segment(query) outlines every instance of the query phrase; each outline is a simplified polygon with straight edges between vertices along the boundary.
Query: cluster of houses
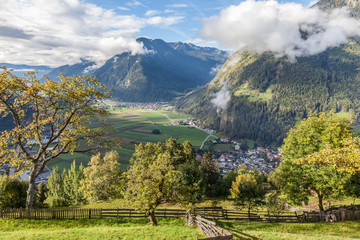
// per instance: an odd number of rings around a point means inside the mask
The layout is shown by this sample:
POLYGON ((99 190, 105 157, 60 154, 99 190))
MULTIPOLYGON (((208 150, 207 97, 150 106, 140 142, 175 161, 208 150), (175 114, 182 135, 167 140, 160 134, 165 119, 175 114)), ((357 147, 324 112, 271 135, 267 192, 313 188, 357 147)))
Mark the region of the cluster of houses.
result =
POLYGON ((244 152, 240 150, 236 152, 230 153, 224 153, 218 156, 215 155, 215 159, 218 163, 222 175, 226 175, 226 173, 232 170, 236 170, 238 168, 244 163, 250 169, 256 168, 261 171, 265 173, 269 173, 276 170, 274 169, 279 166, 281 156, 278 152, 271 149, 265 149, 265 151, 259 150, 265 148, 260 147, 256 149, 250 149, 244 152))
POLYGON ((253 149, 241 149, 241 144, 234 140, 231 141, 227 138, 221 138, 212 142, 214 144, 222 143, 223 144, 232 144, 234 150, 225 152, 213 151, 213 158, 218 164, 220 171, 222 175, 226 175, 230 171, 235 170, 239 168, 244 164, 250 169, 256 168, 261 171, 265 173, 269 173, 277 168, 281 160, 280 148, 274 148, 270 147, 266 148, 262 147, 258 147, 253 149))

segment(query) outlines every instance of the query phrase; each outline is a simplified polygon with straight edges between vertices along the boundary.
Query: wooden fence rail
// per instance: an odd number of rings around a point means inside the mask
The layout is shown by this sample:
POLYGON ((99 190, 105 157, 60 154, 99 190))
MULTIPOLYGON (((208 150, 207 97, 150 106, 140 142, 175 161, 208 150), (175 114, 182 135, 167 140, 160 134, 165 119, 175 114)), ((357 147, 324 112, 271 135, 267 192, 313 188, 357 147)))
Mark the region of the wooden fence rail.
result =
POLYGON ((204 218, 199 215, 190 215, 190 217, 197 227, 199 227, 203 233, 203 234, 207 236, 207 238, 201 240, 228 240, 233 239, 233 234, 218 226, 216 226, 216 223, 212 221, 208 220, 204 218))
POLYGON ((268 211, 256 211, 250 212, 250 217, 248 211, 241 211, 228 209, 224 209, 220 207, 205 207, 201 208, 194 208, 192 211, 193 214, 198 214, 205 218, 216 219, 232 220, 245 221, 253 221, 276 222, 302 222, 299 215, 295 212, 285 212, 282 214, 272 214, 268 211))
MULTIPOLYGON (((211 219, 236 220, 241 221, 252 221, 275 222, 287 222, 291 223, 298 222, 331 222, 355 220, 360 220, 360 206, 358 207, 333 209, 325 212, 309 212, 297 213, 287 212, 280 214, 272 214, 268 211, 254 211, 250 213, 250 218, 247 211, 240 211, 228 209, 224 209, 221 207, 211 207, 195 208, 190 212, 196 215, 200 215, 204 218, 211 219)), ((101 218, 142 218, 147 217, 146 212, 139 212, 134 209, 128 208, 98 209, 82 209, 78 208, 64 209, 31 209, 29 210, 18 208, 16 209, 0 209, 0 218, 18 218, 41 219, 78 219, 101 218)), ((161 218, 181 218, 186 216, 186 211, 183 209, 157 209, 154 216, 161 218)))
MULTIPOLYGON (((134 209, 79 209, 75 208, 71 209, 30 209, 28 210, 24 209, 19 208, 15 209, 0 209, 0 218, 17 218, 40 219, 80 219, 103 218, 142 218, 147 217, 146 212, 139 212, 134 209)), ((182 209, 159 209, 155 212, 155 216, 161 218, 178 218, 185 217, 186 211, 182 209)))

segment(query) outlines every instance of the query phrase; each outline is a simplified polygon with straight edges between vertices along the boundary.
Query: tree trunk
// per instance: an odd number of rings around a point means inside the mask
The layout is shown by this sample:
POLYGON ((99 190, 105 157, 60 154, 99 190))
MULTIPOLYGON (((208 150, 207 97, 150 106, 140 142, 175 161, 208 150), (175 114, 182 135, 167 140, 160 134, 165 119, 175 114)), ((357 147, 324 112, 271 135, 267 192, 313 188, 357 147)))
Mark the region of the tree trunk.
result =
POLYGON ((319 204, 318 204, 320 211, 324 211, 323 204, 323 195, 319 194, 318 193, 319 204))
POLYGON ((32 170, 29 176, 29 186, 27 191, 26 208, 27 209, 29 209, 33 207, 34 199, 36 192, 36 188, 35 181, 36 179, 43 170, 45 167, 45 162, 41 163, 34 163, 33 169, 32 170))
POLYGON ((156 226, 157 224, 157 220, 156 220, 154 212, 149 212, 148 217, 149 215, 150 223, 152 226, 156 226))
POLYGON ((33 176, 35 174, 30 174, 29 179, 29 186, 27 191, 26 208, 27 209, 29 209, 33 207, 34 198, 36 190, 35 180, 36 178, 37 177, 33 176))

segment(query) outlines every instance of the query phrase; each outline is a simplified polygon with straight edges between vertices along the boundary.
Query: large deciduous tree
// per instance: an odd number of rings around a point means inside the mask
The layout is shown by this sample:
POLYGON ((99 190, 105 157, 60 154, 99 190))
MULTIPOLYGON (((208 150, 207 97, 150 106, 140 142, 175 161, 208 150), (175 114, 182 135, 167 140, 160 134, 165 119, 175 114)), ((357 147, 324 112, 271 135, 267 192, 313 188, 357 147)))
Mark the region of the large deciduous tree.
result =
POLYGON ((131 162, 131 166, 127 172, 127 185, 126 198, 132 201, 134 207, 138 210, 146 210, 152 225, 156 225, 155 210, 161 203, 169 201, 177 201, 189 207, 201 198, 202 190, 202 173, 200 167, 196 163, 194 150, 189 142, 184 142, 181 146, 175 139, 171 138, 164 143, 159 143, 155 144, 151 143, 137 145, 131 162))
POLYGON ((12 167, 31 170, 29 177, 29 187, 27 191, 26 207, 30 209, 33 205, 35 192, 35 180, 42 171, 47 163, 61 154, 79 152, 79 144, 82 140, 88 142, 90 147, 81 151, 90 151, 92 144, 105 139, 104 128, 91 128, 88 124, 93 119, 105 116, 107 112, 96 105, 99 101, 109 97, 110 91, 95 78, 86 76, 77 76, 71 77, 61 76, 58 83, 45 77, 45 81, 40 81, 31 71, 21 78, 14 75, 3 66, 0 75, 0 113, 1 117, 11 116, 15 125, 14 129, 3 131, 0 135, 0 163, 8 164, 12 167))
POLYGON ((345 186, 347 185, 351 176, 359 171, 360 163, 358 158, 360 152, 358 140, 352 132, 349 120, 337 116, 333 113, 328 114, 322 113, 320 114, 312 114, 308 119, 304 120, 295 126, 289 133, 282 148, 283 161, 273 176, 277 184, 293 203, 308 202, 309 196, 316 192, 319 203, 319 209, 324 211, 323 200, 327 198, 340 197, 347 194, 345 186))
POLYGON ((102 158, 99 152, 97 155, 92 156, 91 160, 88 164, 89 166, 84 169, 84 177, 81 181, 80 191, 81 191, 88 203, 89 202, 94 202, 100 200, 108 200, 112 198, 120 197, 124 186, 124 182, 122 176, 121 164, 119 163, 120 157, 116 151, 111 151, 106 153, 102 158))
POLYGON ((248 172, 239 172, 239 174, 234 181, 230 190, 231 196, 235 201, 235 205, 238 207, 246 207, 248 210, 248 216, 250 220, 251 218, 250 210, 254 207, 261 205, 265 203, 265 196, 268 191, 268 185, 266 182, 266 176, 255 169, 248 172))

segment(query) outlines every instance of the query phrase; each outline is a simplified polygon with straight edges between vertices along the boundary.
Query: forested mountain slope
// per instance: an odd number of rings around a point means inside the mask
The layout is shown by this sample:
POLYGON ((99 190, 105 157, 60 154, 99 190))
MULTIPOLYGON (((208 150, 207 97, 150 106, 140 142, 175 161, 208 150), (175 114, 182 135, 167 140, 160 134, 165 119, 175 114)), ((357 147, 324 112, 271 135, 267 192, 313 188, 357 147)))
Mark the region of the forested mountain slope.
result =
MULTIPOLYGON (((360 39, 350 39, 348 43, 337 47, 330 48, 320 54, 306 57, 298 57, 295 61, 291 61, 286 58, 277 58, 270 52, 258 54, 242 50, 234 53, 221 68, 217 75, 207 86, 189 94, 178 102, 177 107, 201 119, 205 125, 224 132, 228 136, 240 139, 251 139, 256 140, 263 144, 281 144, 288 130, 300 119, 305 118, 310 111, 327 111, 334 110, 346 116, 352 115, 359 122, 360 104, 360 39)), ((354 17, 359 9, 358 4, 351 7, 354 17)), ((340 1, 324 1, 322 6, 327 2, 332 7, 331 3, 340 1)))

